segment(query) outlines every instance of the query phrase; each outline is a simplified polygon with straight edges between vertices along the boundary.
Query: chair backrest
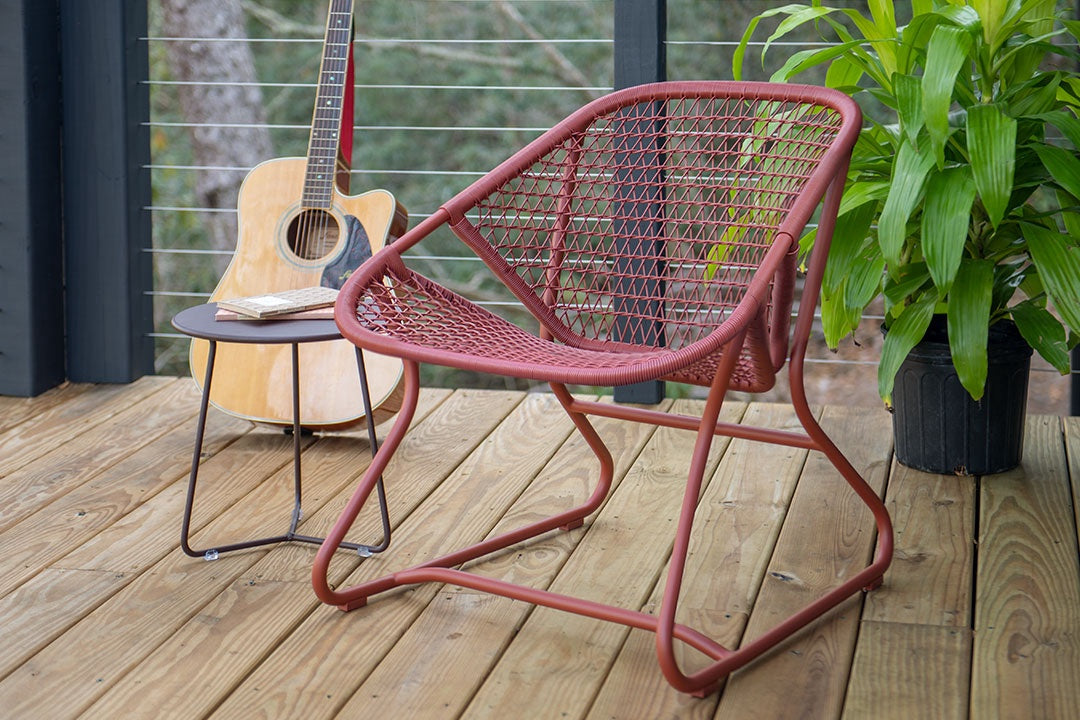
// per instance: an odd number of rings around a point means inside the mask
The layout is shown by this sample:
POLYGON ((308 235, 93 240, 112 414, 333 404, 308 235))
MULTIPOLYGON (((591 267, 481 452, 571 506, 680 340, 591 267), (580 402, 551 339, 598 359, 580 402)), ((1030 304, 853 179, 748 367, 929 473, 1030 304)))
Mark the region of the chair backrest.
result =
POLYGON ((793 294, 796 242, 832 180, 844 170, 861 121, 857 106, 844 94, 813 87, 761 83, 669 82, 630 88, 594 101, 560 123, 446 205, 455 231, 559 339, 574 344, 681 348, 711 333, 743 299, 773 245, 780 244, 784 250, 772 253, 770 276, 757 281, 765 296, 770 353, 778 368, 786 351, 793 294))

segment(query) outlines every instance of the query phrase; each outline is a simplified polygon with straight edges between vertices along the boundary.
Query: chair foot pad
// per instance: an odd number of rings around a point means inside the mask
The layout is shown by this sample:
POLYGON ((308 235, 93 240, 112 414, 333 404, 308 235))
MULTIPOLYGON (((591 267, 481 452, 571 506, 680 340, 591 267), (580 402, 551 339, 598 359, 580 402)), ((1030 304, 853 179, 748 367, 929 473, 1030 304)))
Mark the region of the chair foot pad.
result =
POLYGON ((341 611, 346 612, 366 606, 367 602, 366 596, 361 598, 355 599, 341 604, 337 606, 341 611))

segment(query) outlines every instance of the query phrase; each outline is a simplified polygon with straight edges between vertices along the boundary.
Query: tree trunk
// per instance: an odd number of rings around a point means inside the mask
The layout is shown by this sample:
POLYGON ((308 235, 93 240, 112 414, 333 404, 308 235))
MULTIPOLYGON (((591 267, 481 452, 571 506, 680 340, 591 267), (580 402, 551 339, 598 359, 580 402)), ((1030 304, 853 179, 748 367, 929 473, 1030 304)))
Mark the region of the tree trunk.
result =
MULTIPOLYGON (((224 85, 178 85, 177 94, 185 121, 196 125, 191 131, 194 164, 208 168, 199 170, 196 185, 199 207, 235 210, 239 187, 249 168, 273 156, 269 131, 264 127, 263 100, 260 88, 249 85, 224 85), (259 127, 227 127, 235 124, 253 124, 259 127), (240 168, 236 170, 212 169, 221 167, 240 168)), ((240 0, 159 0, 162 16, 162 29, 165 36, 187 38, 238 38, 235 42, 206 41, 168 42, 167 49, 172 80, 189 82, 255 83, 256 76, 252 54, 247 42, 240 0)), ((232 212, 205 213, 204 224, 213 249, 234 250, 237 236, 237 216, 232 212)), ((227 256, 216 256, 215 265, 220 276, 229 262, 227 256)))

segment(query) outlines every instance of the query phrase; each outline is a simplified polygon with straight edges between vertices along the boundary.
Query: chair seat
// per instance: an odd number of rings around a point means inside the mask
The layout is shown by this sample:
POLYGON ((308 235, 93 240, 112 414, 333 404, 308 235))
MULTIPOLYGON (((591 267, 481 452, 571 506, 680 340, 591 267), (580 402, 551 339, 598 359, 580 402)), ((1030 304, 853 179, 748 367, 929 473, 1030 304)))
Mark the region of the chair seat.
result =
MULTIPOLYGON (((688 363, 689 349, 654 348, 607 341, 592 341, 587 348, 542 338, 477 305, 420 274, 410 271, 391 273, 384 267, 382 278, 367 285, 356 313, 361 329, 353 333, 353 341, 374 351, 407 359, 473 371, 577 385, 615 386, 661 379, 707 385, 714 375, 722 353, 714 351, 688 363)), ((772 386, 774 378, 762 334, 750 333, 734 375, 732 387, 758 393, 772 386)))

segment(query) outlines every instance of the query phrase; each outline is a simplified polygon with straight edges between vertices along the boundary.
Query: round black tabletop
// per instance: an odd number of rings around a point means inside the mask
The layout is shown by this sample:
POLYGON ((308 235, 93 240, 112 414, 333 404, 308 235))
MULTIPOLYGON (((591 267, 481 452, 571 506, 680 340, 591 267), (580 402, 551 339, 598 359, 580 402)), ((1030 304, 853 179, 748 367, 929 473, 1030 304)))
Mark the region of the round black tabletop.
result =
POLYGON ((183 310, 173 317, 171 325, 179 331, 190 336, 213 341, 264 344, 316 342, 339 339, 341 335, 333 320, 216 320, 217 303, 208 303, 183 310))

